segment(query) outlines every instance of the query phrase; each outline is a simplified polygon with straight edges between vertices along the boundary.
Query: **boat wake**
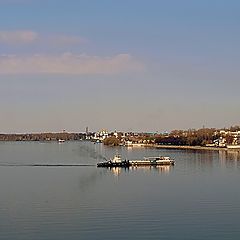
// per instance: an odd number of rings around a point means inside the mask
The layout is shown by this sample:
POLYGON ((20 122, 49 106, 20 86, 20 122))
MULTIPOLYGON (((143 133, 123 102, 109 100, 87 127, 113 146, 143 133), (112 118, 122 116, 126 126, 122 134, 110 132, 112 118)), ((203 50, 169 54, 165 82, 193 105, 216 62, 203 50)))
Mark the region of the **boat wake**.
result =
POLYGON ((91 164, 18 164, 0 163, 0 167, 82 167, 91 166, 95 166, 97 165, 91 164))

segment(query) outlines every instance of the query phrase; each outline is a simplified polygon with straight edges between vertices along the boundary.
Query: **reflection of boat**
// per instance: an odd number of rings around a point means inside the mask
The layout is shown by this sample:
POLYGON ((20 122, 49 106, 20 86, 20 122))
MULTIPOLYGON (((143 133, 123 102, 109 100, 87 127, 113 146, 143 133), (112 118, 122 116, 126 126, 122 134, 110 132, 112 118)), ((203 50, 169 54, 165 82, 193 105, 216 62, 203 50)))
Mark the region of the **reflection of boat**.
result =
POLYGON ((132 166, 128 169, 130 169, 130 171, 143 170, 145 172, 151 171, 155 171, 161 173, 168 173, 172 170, 172 166, 170 165, 148 165, 150 166, 143 165, 139 165, 137 166, 132 166))
POLYGON ((170 157, 162 157, 164 156, 156 157, 146 157, 142 160, 122 160, 120 155, 118 154, 114 156, 114 158, 104 162, 99 162, 97 165, 97 167, 120 167, 139 166, 149 166, 168 165, 174 165, 174 160, 170 159, 170 157))

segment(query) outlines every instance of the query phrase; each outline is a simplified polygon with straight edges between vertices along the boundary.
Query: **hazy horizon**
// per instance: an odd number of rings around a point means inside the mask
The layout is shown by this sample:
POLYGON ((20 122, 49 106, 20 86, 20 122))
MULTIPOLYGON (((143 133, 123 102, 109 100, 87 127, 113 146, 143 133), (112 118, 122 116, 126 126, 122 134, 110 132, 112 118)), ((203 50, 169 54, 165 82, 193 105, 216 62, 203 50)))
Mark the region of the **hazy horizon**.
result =
POLYGON ((64 129, 69 132, 83 132, 87 126, 91 132, 102 129, 126 131, 153 132, 170 131, 176 129, 202 128, 203 126, 211 128, 222 128, 240 124, 239 78, 240 41, 239 20, 240 2, 235 0, 204 1, 176 0, 169 1, 159 0, 122 1, 48 0, 37 1, 33 0, 0 0, 0 133, 60 132, 64 129))

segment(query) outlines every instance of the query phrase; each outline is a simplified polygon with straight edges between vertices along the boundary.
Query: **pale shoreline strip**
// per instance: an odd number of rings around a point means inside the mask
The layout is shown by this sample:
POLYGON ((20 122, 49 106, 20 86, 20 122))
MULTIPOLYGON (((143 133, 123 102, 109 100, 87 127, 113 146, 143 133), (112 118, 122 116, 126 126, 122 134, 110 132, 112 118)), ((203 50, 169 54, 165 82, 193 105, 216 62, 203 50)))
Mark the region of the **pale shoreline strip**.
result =
POLYGON ((227 149, 226 147, 222 148, 216 147, 212 147, 196 146, 186 146, 170 145, 162 145, 150 144, 146 144, 145 147, 159 148, 164 149, 175 149, 192 150, 201 150, 218 151, 230 151, 228 150, 240 151, 240 149, 227 149))

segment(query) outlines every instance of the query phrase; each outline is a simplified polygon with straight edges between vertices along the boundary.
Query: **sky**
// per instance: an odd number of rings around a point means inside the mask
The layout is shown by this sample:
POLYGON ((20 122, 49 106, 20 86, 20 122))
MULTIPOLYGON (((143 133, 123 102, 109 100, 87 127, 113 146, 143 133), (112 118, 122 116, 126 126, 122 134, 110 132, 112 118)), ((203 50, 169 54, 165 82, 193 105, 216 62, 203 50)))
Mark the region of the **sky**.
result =
POLYGON ((103 129, 125 131, 158 132, 193 128, 210 127, 221 128, 240 124, 240 66, 240 13, 240 0, 124 0, 5 0, 0 0, 0 133, 55 132, 65 130, 71 132, 83 132, 87 126, 91 132, 103 129))

